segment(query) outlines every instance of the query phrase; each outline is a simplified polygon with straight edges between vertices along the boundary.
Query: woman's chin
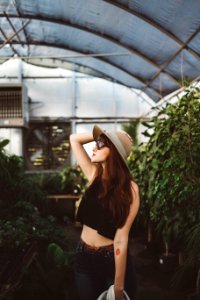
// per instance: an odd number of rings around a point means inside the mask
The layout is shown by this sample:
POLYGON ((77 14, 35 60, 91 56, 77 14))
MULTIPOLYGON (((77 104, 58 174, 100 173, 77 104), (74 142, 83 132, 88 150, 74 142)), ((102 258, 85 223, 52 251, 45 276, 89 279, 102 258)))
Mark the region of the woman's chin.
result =
POLYGON ((93 163, 99 163, 101 161, 98 159, 94 156, 92 156, 91 161, 93 163))
POLYGON ((91 157, 91 162, 94 163, 102 163, 106 161, 106 157, 104 156, 99 156, 101 155, 97 156, 99 155, 95 155, 91 157))
POLYGON ((96 156, 92 156, 91 158, 91 162, 96 162, 95 157, 96 156))

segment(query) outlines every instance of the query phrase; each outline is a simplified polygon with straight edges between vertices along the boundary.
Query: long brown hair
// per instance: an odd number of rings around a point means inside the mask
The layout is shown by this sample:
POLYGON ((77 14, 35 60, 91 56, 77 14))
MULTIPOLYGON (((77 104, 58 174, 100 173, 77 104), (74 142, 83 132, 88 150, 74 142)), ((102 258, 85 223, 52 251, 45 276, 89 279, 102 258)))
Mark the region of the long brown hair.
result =
POLYGON ((99 199, 102 201, 102 205, 109 210, 113 219, 115 226, 118 228, 122 227, 125 223, 128 216, 130 210, 130 206, 132 202, 132 196, 131 183, 132 177, 125 163, 112 143, 105 135, 102 135, 106 142, 106 143, 110 150, 110 153, 106 165, 106 169, 105 171, 108 176, 107 176, 106 180, 102 180, 103 168, 99 163, 97 174, 95 178, 90 187, 98 182, 102 182, 102 189, 99 195, 99 199))

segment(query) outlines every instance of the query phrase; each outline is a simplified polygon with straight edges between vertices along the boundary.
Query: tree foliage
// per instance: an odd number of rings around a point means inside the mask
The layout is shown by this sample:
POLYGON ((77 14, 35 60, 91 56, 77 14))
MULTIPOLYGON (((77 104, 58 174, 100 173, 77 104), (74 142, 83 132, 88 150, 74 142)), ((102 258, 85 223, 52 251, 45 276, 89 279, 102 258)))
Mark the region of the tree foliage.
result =
POLYGON ((170 244, 175 244, 180 249, 185 246, 187 233, 200 221, 200 214, 199 210, 200 206, 200 146, 200 88, 188 88, 183 96, 174 104, 167 104, 149 123, 143 123, 147 128, 143 135, 150 137, 146 145, 141 145, 133 151, 132 156, 129 161, 129 165, 136 180, 140 186, 141 194, 141 210, 140 215, 150 220, 156 225, 157 233, 161 235, 170 244))

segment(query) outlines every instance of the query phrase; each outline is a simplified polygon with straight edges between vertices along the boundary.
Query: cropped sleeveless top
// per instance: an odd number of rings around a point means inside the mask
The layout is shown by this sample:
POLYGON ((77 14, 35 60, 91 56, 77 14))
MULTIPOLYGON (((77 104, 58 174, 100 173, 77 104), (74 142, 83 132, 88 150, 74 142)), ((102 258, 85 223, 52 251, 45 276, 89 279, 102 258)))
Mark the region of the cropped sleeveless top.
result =
POLYGON ((102 186, 100 183, 96 183, 85 192, 82 197, 77 213, 76 220, 80 222, 82 224, 84 224, 96 230, 101 235, 105 237, 113 240, 117 229, 113 222, 113 218, 109 212, 102 204, 103 199, 99 199, 98 197, 100 190, 102 186))

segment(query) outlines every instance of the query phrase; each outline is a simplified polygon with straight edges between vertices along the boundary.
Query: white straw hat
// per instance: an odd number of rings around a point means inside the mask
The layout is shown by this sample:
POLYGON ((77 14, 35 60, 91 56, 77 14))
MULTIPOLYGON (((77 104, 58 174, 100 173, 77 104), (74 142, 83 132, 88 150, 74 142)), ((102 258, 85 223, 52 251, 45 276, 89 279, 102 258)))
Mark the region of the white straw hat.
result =
POLYGON ((98 140, 96 139, 102 134, 104 134, 113 144, 124 161, 126 162, 127 157, 130 155, 132 144, 132 138, 124 131, 120 130, 108 132, 102 129, 97 125, 94 125, 93 130, 93 134, 94 140, 98 140))

